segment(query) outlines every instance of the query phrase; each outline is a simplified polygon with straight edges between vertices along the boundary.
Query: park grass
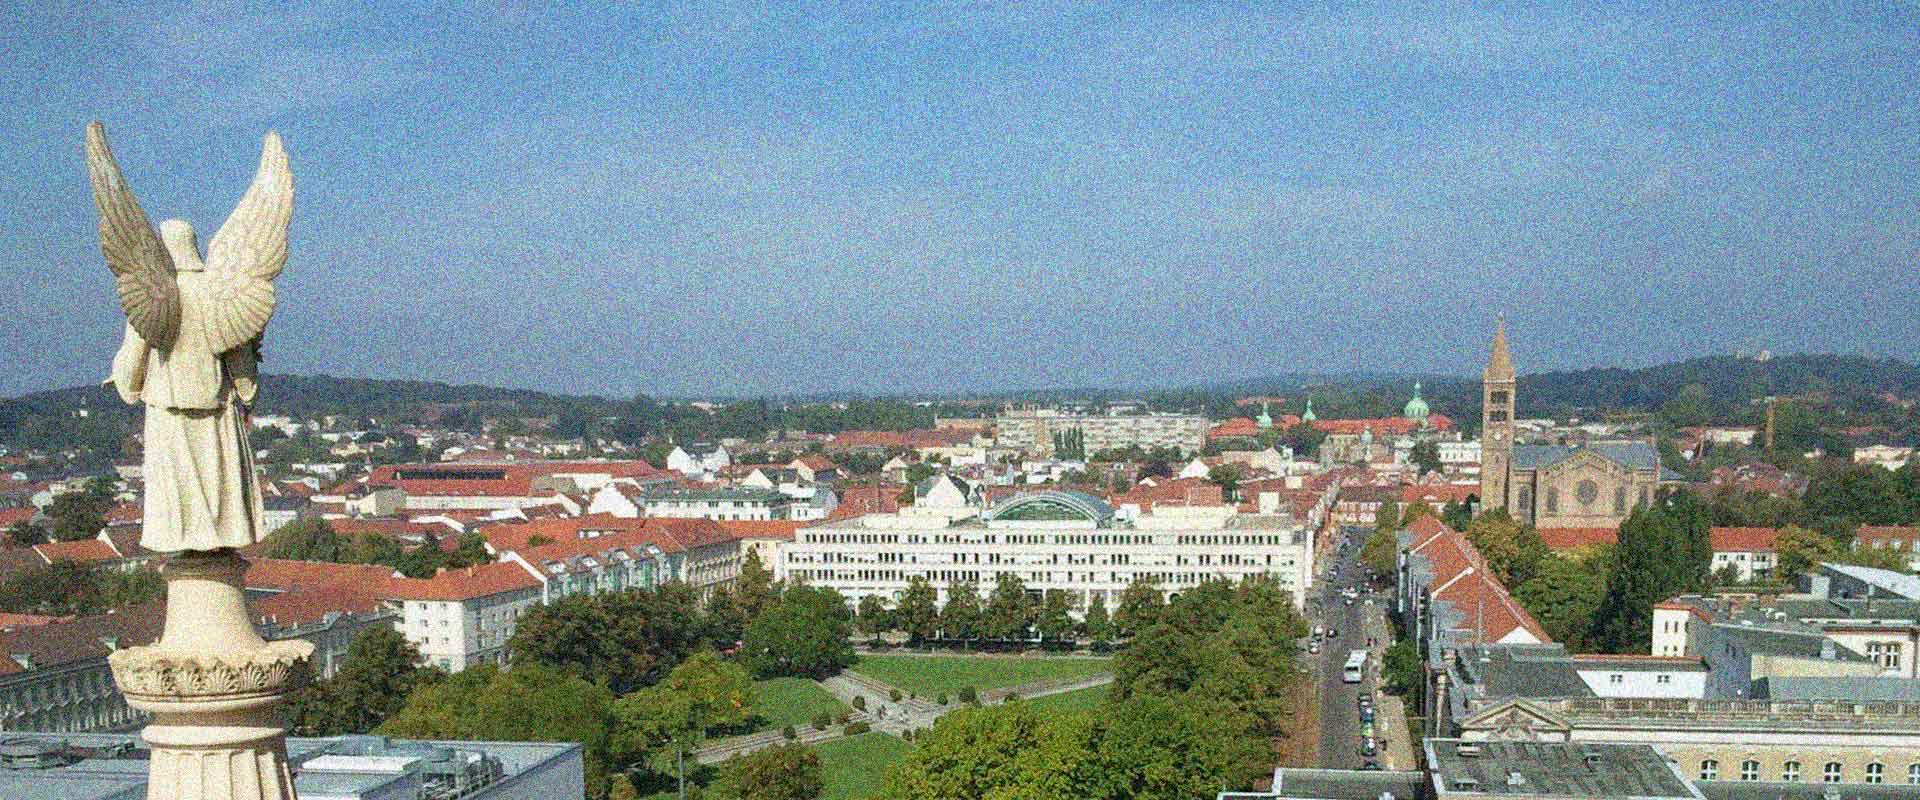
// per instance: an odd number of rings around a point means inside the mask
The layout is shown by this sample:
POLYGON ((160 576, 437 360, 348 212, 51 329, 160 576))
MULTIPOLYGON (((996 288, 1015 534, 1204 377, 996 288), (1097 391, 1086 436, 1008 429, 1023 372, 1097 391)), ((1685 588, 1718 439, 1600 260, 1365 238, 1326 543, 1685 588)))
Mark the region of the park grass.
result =
POLYGON ((970 656, 866 655, 852 667, 853 671, 908 692, 931 698, 943 693, 951 694, 970 685, 980 691, 1046 680, 1069 680, 1095 677, 1111 673, 1111 660, 1102 658, 1073 658, 970 656))
POLYGON ((912 746, 900 739, 886 733, 870 732, 825 742, 812 746, 822 761, 825 789, 821 800, 863 800, 878 793, 889 768, 904 758, 912 746))
POLYGON ((785 677, 755 682, 758 696, 754 714, 759 718, 753 725, 753 731, 779 729, 789 725, 799 728, 810 724, 815 715, 823 712, 836 717, 849 709, 836 698, 811 680, 803 678, 785 677))
POLYGON ((1020 700, 1036 710, 1050 714, 1054 713, 1090 711, 1099 707, 1106 699, 1110 686, 1103 685, 1063 693, 1020 700))

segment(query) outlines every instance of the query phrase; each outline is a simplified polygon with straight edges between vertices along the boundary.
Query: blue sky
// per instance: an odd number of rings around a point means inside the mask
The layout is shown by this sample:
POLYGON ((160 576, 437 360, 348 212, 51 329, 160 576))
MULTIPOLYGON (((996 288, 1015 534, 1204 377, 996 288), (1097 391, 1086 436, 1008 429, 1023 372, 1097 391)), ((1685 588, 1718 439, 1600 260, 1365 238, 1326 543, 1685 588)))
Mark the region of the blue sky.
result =
POLYGON ((1371 7, 1075 4, 763 7, 672 3, 560 13, 521 5, 270 10, 227 4, 25 5, 0 41, 0 364, 0 395, 98 379, 120 330, 84 179, 81 127, 98 117, 151 218, 186 217, 209 239, 243 190, 267 127, 285 135, 299 183, 292 253, 267 346, 268 370, 472 382, 618 395, 931 390, 1207 381, 1292 371, 1398 370, 1465 374, 1479 367, 1495 313, 1507 314, 1521 370, 1650 363, 1731 350, 1866 352, 1915 359, 1920 339, 1920 4, 1900 2, 1822 9, 1413 5, 1371 7))

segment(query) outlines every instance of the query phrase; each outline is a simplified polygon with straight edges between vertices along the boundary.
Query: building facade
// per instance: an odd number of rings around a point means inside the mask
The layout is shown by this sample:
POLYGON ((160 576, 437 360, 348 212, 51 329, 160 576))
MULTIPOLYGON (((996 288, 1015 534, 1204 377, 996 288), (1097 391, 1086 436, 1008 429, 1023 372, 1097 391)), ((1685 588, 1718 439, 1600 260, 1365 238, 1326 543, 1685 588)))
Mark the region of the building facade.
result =
POLYGON ((1196 452, 1204 447, 1211 423, 1205 416, 1173 414, 1123 415, 1095 415, 1062 413, 1051 409, 1021 409, 1004 412, 996 420, 998 446, 1021 449, 1033 455, 1051 456, 1054 448, 1054 434, 1077 430, 1084 439, 1084 447, 1088 454, 1108 449, 1136 446, 1146 449, 1157 447, 1174 447, 1186 452, 1196 452))
POLYGON ((972 517, 926 514, 871 514, 796 530, 793 542, 781 548, 778 577, 838 589, 851 603, 871 594, 893 600, 916 576, 932 583, 944 605, 949 584, 969 581, 987 592, 1003 573, 1019 577, 1030 592, 1066 591, 1079 612, 1098 602, 1112 607, 1129 584, 1150 579, 1170 595, 1209 580, 1233 580, 1258 575, 1271 577, 1302 603, 1312 577, 1312 547, 1308 528, 1284 516, 1243 514, 1229 505, 1159 508, 1128 521, 1116 520, 1114 508, 1098 498, 1077 492, 1046 491, 1015 495, 972 517))

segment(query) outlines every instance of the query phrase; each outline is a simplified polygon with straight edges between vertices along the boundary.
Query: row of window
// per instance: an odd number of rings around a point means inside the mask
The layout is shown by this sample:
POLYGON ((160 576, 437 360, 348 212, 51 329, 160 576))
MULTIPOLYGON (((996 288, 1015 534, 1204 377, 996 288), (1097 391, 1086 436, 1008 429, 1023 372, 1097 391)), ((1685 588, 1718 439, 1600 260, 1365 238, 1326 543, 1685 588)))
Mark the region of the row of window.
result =
MULTIPOLYGON (((1838 783, 1843 781, 1844 769, 1842 762, 1830 761, 1822 765, 1821 780, 1825 783, 1838 783)), ((1761 781, 1761 763, 1750 759, 1742 762, 1739 771, 1739 781, 1761 781)), ((1782 765, 1779 780, 1786 782, 1799 782, 1802 778, 1802 762, 1789 760, 1782 765)), ((1865 782, 1869 784, 1886 783, 1886 766, 1878 761, 1865 766, 1865 782)), ((1700 780, 1718 780, 1720 768, 1719 760, 1710 758, 1700 761, 1699 776, 1700 780)), ((1906 782, 1911 785, 1920 785, 1920 763, 1908 764, 1906 771, 1906 782)))

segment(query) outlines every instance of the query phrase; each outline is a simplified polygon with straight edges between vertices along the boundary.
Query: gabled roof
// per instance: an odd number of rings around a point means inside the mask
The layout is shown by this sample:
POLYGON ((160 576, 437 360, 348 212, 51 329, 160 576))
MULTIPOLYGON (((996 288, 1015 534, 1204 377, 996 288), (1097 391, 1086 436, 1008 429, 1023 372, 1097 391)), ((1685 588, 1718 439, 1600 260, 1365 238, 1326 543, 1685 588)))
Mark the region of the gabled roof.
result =
POLYGON ((431 578, 388 578, 376 592, 380 597, 401 600, 436 601, 464 601, 493 595, 539 588, 543 583, 518 562, 495 562, 489 564, 444 571, 431 578))
POLYGON ((1715 552, 1772 552, 1780 531, 1776 528, 1760 527, 1712 527, 1710 531, 1711 550, 1715 552))
POLYGON ((110 543, 102 539, 90 538, 61 542, 53 542, 33 546, 32 550, 48 564, 62 560, 89 563, 118 560, 123 556, 114 550, 110 543))
POLYGON ((380 565, 348 564, 253 557, 247 559, 248 566, 243 578, 245 588, 283 592, 299 589, 344 584, 368 586, 376 585, 397 573, 392 567, 380 565))
POLYGON ((114 649, 150 644, 158 638, 164 621, 164 604, 157 601, 105 614, 74 618, 68 621, 18 628, 0 632, 0 675, 9 675, 27 671, 26 667, 7 655, 26 655, 36 670, 104 657, 114 649))
POLYGON ((715 522, 732 538, 739 540, 762 539, 793 540, 795 531, 806 523, 792 520, 719 520, 715 522))
POLYGON ((1511 463, 1513 469, 1532 470, 1546 469, 1582 452, 1590 452, 1625 468, 1642 472, 1660 469, 1658 450, 1647 441, 1597 441, 1581 446, 1530 444, 1514 445, 1511 463))

